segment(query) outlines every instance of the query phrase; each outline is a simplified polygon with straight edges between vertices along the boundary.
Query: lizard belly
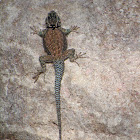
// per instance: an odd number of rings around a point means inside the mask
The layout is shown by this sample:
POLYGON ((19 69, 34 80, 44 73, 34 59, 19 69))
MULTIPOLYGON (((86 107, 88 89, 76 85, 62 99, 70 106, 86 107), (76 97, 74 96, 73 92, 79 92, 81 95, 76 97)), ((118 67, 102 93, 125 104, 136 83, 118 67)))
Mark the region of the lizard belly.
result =
POLYGON ((63 55, 63 51, 64 51, 67 45, 66 40, 66 38, 63 33, 60 29, 56 28, 54 30, 50 28, 49 28, 46 33, 44 39, 45 43, 45 47, 47 47, 47 48, 52 56, 53 56, 55 60, 60 59, 61 59, 62 55, 63 55))

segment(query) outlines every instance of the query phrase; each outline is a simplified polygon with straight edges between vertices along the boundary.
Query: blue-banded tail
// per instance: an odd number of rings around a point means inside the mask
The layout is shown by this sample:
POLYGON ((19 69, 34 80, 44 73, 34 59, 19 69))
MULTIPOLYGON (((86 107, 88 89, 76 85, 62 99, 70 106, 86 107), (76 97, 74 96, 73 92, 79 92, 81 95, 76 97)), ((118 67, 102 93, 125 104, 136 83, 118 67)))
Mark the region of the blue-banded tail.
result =
POLYGON ((64 70, 64 60, 59 60, 54 62, 55 74, 55 93, 56 103, 57 117, 58 121, 59 135, 59 140, 61 140, 61 112, 60 108, 61 110, 60 105, 60 92, 61 82, 64 70))

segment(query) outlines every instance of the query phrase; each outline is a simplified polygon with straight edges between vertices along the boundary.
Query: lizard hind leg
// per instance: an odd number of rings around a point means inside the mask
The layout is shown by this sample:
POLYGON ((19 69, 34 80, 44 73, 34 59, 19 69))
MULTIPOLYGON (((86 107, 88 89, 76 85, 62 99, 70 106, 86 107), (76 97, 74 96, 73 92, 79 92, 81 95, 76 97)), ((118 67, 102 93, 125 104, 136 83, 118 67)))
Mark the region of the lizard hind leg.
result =
POLYGON ((64 56, 65 60, 69 58, 70 62, 76 62, 74 63, 78 64, 79 67, 79 65, 76 61, 77 59, 82 58, 87 58, 83 56, 87 53, 82 53, 80 52, 79 54, 75 54, 75 49, 69 49, 64 52, 64 56))
POLYGON ((46 63, 53 63, 53 57, 50 55, 43 55, 45 56, 40 56, 39 59, 41 67, 41 69, 36 72, 34 77, 32 78, 35 79, 34 83, 37 81, 40 75, 41 74, 46 72, 46 63))

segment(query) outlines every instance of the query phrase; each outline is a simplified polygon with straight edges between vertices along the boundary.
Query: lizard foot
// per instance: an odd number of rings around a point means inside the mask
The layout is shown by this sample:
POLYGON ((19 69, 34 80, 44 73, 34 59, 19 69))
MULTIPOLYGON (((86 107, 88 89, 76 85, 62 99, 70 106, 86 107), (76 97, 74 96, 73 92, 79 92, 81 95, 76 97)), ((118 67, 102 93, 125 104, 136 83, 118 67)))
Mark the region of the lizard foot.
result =
POLYGON ((79 54, 75 54, 75 60, 81 58, 88 58, 83 56, 87 53, 84 53, 80 52, 79 54))
POLYGON ((34 83, 37 81, 41 73, 43 73, 43 72, 38 70, 38 72, 34 74, 36 75, 32 77, 34 78, 32 79, 35 79, 34 83))
POLYGON ((72 61, 70 62, 74 62, 79 66, 78 62, 76 60, 80 58, 88 58, 83 56, 87 53, 82 53, 80 52, 79 54, 75 54, 74 58, 70 60, 72 61))
POLYGON ((70 27, 71 32, 77 32, 75 31, 81 27, 75 26, 71 26, 71 29, 70 27))
POLYGON ((38 32, 35 26, 31 27, 30 27, 32 31, 31 34, 34 34, 32 35, 37 34, 38 34, 38 32))

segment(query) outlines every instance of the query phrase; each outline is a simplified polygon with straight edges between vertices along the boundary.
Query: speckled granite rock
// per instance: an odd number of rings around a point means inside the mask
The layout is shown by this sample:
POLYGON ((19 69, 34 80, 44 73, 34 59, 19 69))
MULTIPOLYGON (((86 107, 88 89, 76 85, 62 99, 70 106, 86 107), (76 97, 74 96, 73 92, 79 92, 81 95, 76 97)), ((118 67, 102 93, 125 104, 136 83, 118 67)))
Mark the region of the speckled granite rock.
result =
POLYGON ((77 33, 71 33, 68 38, 68 48, 75 48, 77 52, 86 52, 87 58, 78 60, 79 68, 76 64, 65 61, 65 73, 63 77, 61 90, 62 122, 62 130, 63 140, 138 140, 140 136, 140 61, 139 28, 140 3, 136 0, 92 0, 79 0, 75 1, 69 0, 64 1, 56 0, 44 0, 40 1, 34 0, 1 0, 0 5, 0 55, 0 139, 5 140, 58 140, 58 132, 55 106, 54 87, 54 70, 51 64, 47 65, 47 71, 45 76, 41 75, 36 84, 32 77, 37 68, 40 67, 38 59, 40 55, 45 54, 43 48, 41 39, 36 35, 32 35, 30 26, 35 26, 39 29, 44 27, 45 19, 49 11, 54 10, 60 15, 63 28, 68 28, 74 24, 80 27, 77 33))

